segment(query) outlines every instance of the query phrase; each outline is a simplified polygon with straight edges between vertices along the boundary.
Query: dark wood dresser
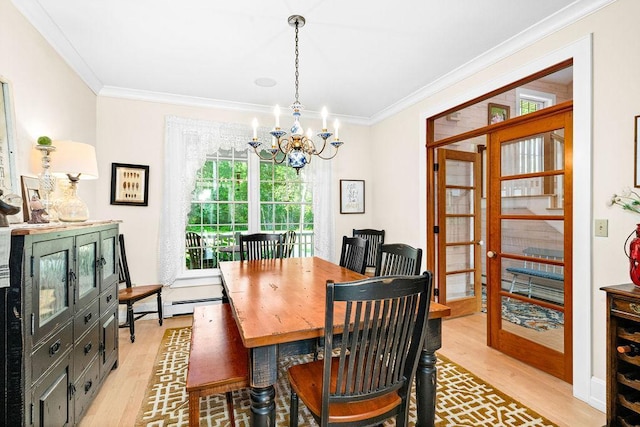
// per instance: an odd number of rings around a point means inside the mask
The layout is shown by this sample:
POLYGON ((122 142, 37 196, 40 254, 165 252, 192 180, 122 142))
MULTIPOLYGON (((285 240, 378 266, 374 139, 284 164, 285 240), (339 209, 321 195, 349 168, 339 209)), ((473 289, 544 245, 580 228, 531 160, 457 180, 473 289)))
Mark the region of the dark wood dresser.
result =
POLYGON ((607 293, 607 305, 608 309, 607 324, 607 426, 640 426, 640 288, 630 283, 621 285, 609 286, 600 288, 607 293))
POLYGON ((0 288, 0 346, 1 352, 0 381, 3 386, 3 398, 0 407, 0 426, 71 426, 79 422, 108 374, 118 364, 118 223, 111 221, 91 221, 77 224, 49 224, 30 227, 19 226, 11 227, 10 270, 10 287, 0 288))

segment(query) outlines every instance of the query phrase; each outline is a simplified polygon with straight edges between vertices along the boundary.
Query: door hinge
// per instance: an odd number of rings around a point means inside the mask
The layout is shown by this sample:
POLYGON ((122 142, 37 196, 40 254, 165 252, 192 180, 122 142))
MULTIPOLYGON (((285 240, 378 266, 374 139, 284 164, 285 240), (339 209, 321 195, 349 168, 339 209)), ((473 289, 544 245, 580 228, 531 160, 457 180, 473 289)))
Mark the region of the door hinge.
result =
POLYGON ((434 228, 433 232, 436 234, 440 233, 439 232, 439 226, 434 226, 434 228))
POLYGON ((438 163, 434 163, 433 167, 433 171, 436 172, 440 171, 439 170, 439 165, 438 163))
POLYGON ((33 254, 30 258, 30 277, 34 277, 34 257, 33 254))

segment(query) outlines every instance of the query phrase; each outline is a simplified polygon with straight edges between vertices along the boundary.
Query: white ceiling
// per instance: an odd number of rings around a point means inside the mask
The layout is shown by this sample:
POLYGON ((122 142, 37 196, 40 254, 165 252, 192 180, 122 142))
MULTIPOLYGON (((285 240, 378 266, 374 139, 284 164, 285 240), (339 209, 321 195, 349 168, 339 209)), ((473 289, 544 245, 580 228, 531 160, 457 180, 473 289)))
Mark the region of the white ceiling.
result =
POLYGON ((300 102, 310 111, 319 111, 325 104, 333 115, 368 120, 405 101, 454 71, 460 72, 469 61, 482 56, 499 59, 501 51, 520 47, 589 13, 612 0, 401 0, 393 2, 377 0, 236 0, 232 1, 208 0, 12 0, 16 6, 70 64, 96 93, 152 97, 175 96, 226 107, 259 110, 278 104, 286 108, 294 101, 294 31, 286 21, 291 14, 300 14, 306 18, 306 24, 299 32, 300 66, 300 102), (254 82, 260 78, 274 79, 275 87, 259 87, 254 82))

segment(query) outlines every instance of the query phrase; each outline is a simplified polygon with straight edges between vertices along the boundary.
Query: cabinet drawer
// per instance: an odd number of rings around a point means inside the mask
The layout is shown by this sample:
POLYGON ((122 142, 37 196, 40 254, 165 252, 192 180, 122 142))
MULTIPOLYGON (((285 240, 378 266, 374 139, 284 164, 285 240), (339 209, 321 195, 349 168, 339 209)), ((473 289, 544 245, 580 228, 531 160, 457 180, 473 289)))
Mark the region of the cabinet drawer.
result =
POLYGON ((81 312, 75 316, 74 321, 74 337, 80 337, 96 323, 100 316, 99 309, 99 301, 97 298, 92 302, 81 312))
POLYGON ((118 301, 118 288, 117 283, 114 283, 105 290, 100 296, 100 315, 104 315, 108 311, 115 305, 117 305, 118 301))
POLYGON ((91 330, 78 341, 76 343, 74 349, 74 378, 79 378, 81 374, 87 367, 99 352, 100 343, 99 342, 99 327, 97 322, 95 322, 91 330))
POLYGON ((613 313, 618 312, 637 318, 637 321, 640 321, 640 301, 631 301, 624 299, 614 297, 611 301, 611 309, 613 313))
POLYGON ((75 399, 75 419, 79 420, 89 406, 99 387, 99 369, 98 358, 96 357, 85 372, 78 379, 74 384, 75 388, 74 401, 75 399))
POLYGON ((65 354, 73 347, 73 336, 72 323, 70 322, 62 328, 50 338, 32 352, 31 360, 32 368, 32 379, 34 383, 38 380, 45 371, 52 366, 65 354))

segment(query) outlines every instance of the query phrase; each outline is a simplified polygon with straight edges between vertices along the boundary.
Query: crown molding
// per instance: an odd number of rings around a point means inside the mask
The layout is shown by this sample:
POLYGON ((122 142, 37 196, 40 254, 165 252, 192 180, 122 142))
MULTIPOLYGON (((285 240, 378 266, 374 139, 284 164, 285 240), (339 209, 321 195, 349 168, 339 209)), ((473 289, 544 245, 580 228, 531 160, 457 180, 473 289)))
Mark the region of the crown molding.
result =
POLYGON ((13 4, 50 45, 76 73, 95 94, 98 94, 103 85, 93 71, 82 59, 57 26, 43 9, 38 1, 34 0, 12 0, 13 4))
MULTIPOLYGON (((524 30, 517 35, 462 65, 428 85, 416 91, 370 117, 350 116, 338 116, 342 122, 368 126, 373 125, 484 69, 545 37, 618 0, 576 0, 571 4, 537 24, 524 30)), ((200 107, 216 108, 240 111, 270 113, 273 106, 266 106, 211 99, 104 86, 92 70, 82 59, 77 52, 42 8, 37 0, 11 0, 14 5, 40 33, 53 48, 71 67, 96 95, 200 107)), ((310 117, 320 116, 318 112, 308 111, 310 117)))
POLYGON ((373 125, 398 113, 448 87, 453 85, 533 44, 546 36, 558 31, 618 0, 583 0, 576 1, 540 22, 522 31, 518 34, 448 73, 426 86, 416 91, 370 117, 369 124, 373 125))
MULTIPOLYGON (((273 105, 269 106, 198 97, 171 94, 140 90, 108 86, 104 86, 98 94, 99 96, 126 99, 149 102, 162 103, 194 107, 209 108, 255 113, 273 114, 273 105)), ((336 118, 339 118, 342 123, 346 123, 366 126, 370 126, 370 120, 365 117, 342 115, 332 115, 336 118)), ((304 112, 306 116, 316 119, 321 119, 321 112, 306 110, 304 112)))

